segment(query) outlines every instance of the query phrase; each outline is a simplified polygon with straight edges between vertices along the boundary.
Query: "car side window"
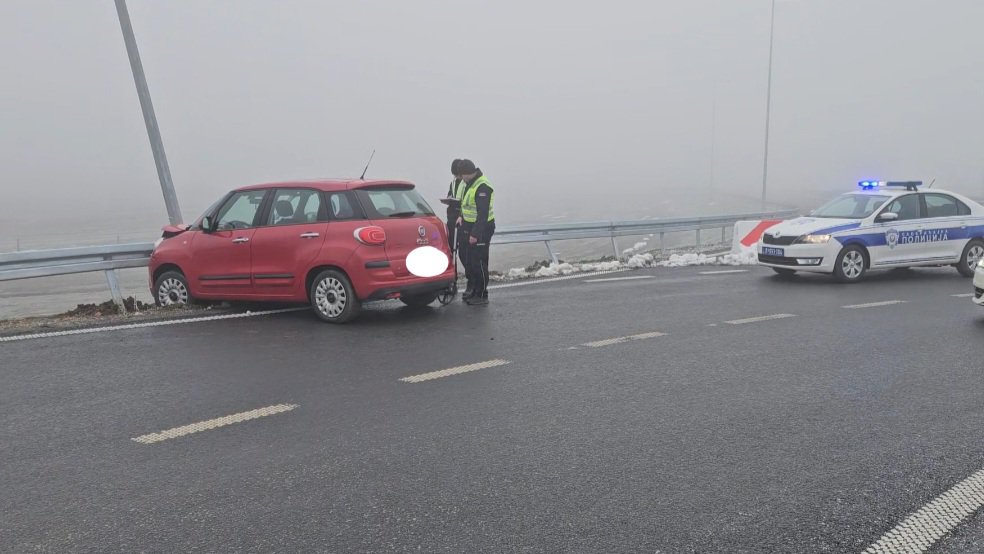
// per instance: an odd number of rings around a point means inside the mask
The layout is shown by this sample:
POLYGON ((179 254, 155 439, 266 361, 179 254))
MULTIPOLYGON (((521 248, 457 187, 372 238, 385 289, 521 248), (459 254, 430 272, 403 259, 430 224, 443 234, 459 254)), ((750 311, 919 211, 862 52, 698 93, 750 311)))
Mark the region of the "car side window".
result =
POLYGON ((318 191, 307 189, 279 189, 275 194, 267 220, 267 225, 291 225, 309 223, 318 221, 321 210, 321 197, 318 191))
POLYGON ((898 213, 898 221, 917 219, 921 218, 921 208, 918 194, 909 194, 895 199, 890 203, 883 213, 889 213, 887 212, 898 213))
POLYGON ((363 218, 361 211, 350 194, 341 192, 328 193, 328 210, 331 220, 350 220, 363 218))
POLYGON ((937 193, 925 195, 927 211, 927 217, 950 217, 970 214, 970 209, 966 205, 955 198, 948 195, 937 193))
POLYGON ((217 214, 217 222, 216 229, 221 230, 226 230, 250 228, 254 227, 254 222, 266 192, 262 190, 250 190, 236 193, 230 197, 217 214))

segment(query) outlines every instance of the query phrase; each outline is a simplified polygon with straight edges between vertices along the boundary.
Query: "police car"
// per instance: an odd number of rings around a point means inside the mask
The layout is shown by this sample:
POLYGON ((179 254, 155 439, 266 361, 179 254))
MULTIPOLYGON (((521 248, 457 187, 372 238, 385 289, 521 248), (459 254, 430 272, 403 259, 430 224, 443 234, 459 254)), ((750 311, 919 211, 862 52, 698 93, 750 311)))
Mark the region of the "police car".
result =
POLYGON ((784 221, 765 230, 757 245, 759 264, 773 268, 779 274, 790 275, 800 271, 832 274, 840 282, 859 282, 869 270, 926 266, 954 265, 961 275, 971 278, 984 255, 984 206, 959 194, 937 189, 920 190, 921 181, 860 181, 857 190, 837 197, 804 217, 784 221))

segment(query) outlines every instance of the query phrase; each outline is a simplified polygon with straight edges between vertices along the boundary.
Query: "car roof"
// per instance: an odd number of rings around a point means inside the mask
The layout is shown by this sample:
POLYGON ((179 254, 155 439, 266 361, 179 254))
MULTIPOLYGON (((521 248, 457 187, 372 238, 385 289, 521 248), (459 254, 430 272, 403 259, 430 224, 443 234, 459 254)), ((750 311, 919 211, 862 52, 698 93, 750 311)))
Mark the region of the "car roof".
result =
POLYGON ((236 188, 235 191, 242 191, 277 188, 305 188, 314 189, 326 192, 333 192, 391 185, 395 185, 403 187, 415 187, 412 182, 400 180, 376 180, 354 179, 313 179, 311 180, 297 180, 257 184, 236 188))
POLYGON ((914 193, 927 193, 925 194, 938 193, 945 194, 960 198, 965 198, 961 194, 942 189, 927 189, 907 190, 901 187, 882 187, 874 189, 848 191, 842 194, 851 194, 894 197, 914 193))

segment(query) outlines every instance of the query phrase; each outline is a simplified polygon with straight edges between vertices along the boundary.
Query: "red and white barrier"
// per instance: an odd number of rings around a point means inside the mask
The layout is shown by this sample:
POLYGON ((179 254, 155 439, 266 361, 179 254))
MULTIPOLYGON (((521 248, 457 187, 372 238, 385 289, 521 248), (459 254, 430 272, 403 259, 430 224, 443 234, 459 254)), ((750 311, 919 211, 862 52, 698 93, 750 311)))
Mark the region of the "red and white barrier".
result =
POLYGON ((737 221, 734 227, 732 250, 734 254, 750 253, 754 254, 756 245, 764 232, 769 228, 781 222, 783 220, 753 220, 749 221, 737 221))

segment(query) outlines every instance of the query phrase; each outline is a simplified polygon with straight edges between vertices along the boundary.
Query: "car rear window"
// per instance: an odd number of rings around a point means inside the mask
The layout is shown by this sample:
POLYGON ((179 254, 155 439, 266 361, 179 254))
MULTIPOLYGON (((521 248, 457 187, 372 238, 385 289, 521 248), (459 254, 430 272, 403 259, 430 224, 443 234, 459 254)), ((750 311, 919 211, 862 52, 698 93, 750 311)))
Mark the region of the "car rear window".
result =
POLYGON ((421 195, 410 187, 390 186, 359 189, 355 192, 370 218, 390 218, 409 217, 432 216, 434 212, 421 195))

